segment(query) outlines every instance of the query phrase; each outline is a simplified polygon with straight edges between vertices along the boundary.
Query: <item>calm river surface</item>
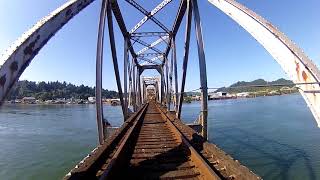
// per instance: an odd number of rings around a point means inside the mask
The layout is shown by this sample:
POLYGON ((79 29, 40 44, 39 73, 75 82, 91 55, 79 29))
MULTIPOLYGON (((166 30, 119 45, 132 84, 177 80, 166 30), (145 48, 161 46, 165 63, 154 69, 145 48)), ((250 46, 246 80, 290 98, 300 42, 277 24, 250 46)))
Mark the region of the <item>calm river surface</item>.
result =
MULTIPOLYGON (((283 96, 263 97, 252 99, 243 99, 219 101, 209 101, 209 140, 213 142, 265 179, 320 179, 320 131, 301 96, 296 94, 283 96)), ((0 179, 60 179, 97 145, 97 141, 94 105, 6 105, 0 109, 0 179)), ((199 102, 194 102, 190 104, 184 104, 182 119, 186 122, 193 122, 199 114, 200 106, 199 102)), ((104 111, 105 115, 112 125, 119 126, 122 122, 121 111, 120 107, 107 106, 104 111)))

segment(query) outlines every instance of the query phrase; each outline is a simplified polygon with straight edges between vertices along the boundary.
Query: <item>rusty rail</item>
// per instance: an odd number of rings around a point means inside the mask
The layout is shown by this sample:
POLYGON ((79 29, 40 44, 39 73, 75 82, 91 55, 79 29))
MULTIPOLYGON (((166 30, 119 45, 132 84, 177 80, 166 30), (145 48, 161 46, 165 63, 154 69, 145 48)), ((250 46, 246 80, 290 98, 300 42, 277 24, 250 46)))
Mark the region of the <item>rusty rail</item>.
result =
POLYGON ((64 179, 191 179, 258 179, 260 178, 239 163, 235 161, 225 153, 213 145, 204 140, 200 135, 196 134, 193 130, 182 123, 180 119, 176 119, 174 114, 154 102, 149 102, 142 107, 137 113, 133 114, 117 132, 113 136, 100 146, 67 175, 64 179))
POLYGON ((227 179, 250 180, 255 180, 262 178, 258 176, 246 167, 239 162, 239 161, 234 159, 229 155, 214 144, 210 143, 199 134, 191 128, 182 122, 181 119, 176 118, 175 112, 170 112, 164 107, 158 104, 157 106, 162 114, 164 119, 166 119, 173 124, 176 128, 182 135, 199 154, 207 163, 217 174, 221 179, 227 179))

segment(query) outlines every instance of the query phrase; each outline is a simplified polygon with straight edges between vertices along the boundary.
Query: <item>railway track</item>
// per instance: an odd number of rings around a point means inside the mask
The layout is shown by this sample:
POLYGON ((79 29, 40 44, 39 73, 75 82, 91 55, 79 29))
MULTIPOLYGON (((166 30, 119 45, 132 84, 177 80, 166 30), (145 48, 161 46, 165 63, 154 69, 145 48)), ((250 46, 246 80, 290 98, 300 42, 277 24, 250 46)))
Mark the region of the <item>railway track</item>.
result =
POLYGON ((131 116, 117 132, 102 145, 97 147, 94 151, 65 176, 65 179, 259 179, 259 177, 237 162, 227 156, 223 151, 215 149, 216 147, 208 147, 203 140, 198 141, 194 132, 189 133, 191 129, 182 124, 180 120, 175 120, 170 117, 170 112, 166 112, 153 101, 144 105, 138 112, 131 116))
MULTIPOLYGON (((130 162, 126 168, 124 174, 120 174, 121 178, 146 179, 203 179, 205 174, 210 176, 215 179, 217 178, 212 169, 210 174, 207 172, 203 172, 203 167, 195 162, 194 158, 196 151, 192 151, 184 141, 181 135, 175 127, 162 117, 160 112, 154 103, 150 103, 143 120, 142 121, 140 130, 136 137, 137 138, 132 155, 130 155, 130 162)), ((201 162, 205 164, 205 161, 201 162)))

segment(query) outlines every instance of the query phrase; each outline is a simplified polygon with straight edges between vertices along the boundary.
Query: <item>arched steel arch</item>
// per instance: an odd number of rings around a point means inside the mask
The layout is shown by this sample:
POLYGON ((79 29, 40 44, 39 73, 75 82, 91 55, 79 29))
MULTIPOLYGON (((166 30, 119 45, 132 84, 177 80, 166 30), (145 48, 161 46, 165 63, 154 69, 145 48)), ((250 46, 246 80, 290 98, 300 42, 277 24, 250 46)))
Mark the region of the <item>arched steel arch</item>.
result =
POLYGON ((253 36, 272 56, 280 65, 282 68, 294 83, 301 83, 299 86, 299 90, 306 102, 317 122, 318 126, 320 126, 320 88, 319 84, 320 76, 320 71, 312 61, 287 37, 269 22, 251 10, 239 3, 233 0, 207 0, 212 4, 235 21, 253 36))
POLYGON ((54 35, 58 31, 72 18, 91 3, 95 0, 70 0, 63 5, 52 12, 47 16, 42 19, 30 29, 21 36, 0 58, 0 106, 3 101, 6 95, 14 84, 16 82, 35 56, 37 55, 40 50, 54 35))

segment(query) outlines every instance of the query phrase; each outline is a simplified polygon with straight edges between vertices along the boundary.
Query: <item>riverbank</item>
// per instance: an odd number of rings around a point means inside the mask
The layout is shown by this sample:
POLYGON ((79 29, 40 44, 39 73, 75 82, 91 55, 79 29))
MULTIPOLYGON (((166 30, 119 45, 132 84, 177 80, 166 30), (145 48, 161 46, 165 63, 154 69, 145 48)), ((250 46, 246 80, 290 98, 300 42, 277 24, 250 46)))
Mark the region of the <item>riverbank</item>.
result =
MULTIPOLYGON (((320 131, 302 97, 298 94, 293 95, 261 97, 221 101, 208 101, 208 123, 209 141, 214 143, 266 180, 276 179, 285 180, 316 179, 320 178, 320 131)), ((60 179, 97 145, 97 133, 95 108, 94 104, 82 105, 31 105, 13 104, 3 106, 0 110, 0 141, 1 145, 0 154, 0 177, 8 180, 23 179, 29 180, 40 179, 60 179)), ((189 104, 183 104, 182 113, 182 120, 187 123, 192 123, 197 118, 202 107, 197 100, 189 104)), ((120 126, 123 122, 121 106, 104 106, 104 117, 114 126, 120 126)))

